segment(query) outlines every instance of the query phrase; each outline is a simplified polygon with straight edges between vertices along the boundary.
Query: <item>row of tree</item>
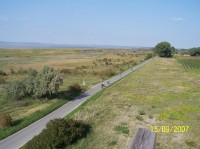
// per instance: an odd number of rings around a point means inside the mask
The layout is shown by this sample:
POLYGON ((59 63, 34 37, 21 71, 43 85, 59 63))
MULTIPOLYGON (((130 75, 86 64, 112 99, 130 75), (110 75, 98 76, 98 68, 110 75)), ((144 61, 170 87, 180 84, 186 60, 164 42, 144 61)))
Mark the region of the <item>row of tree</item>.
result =
POLYGON ((192 48, 188 50, 188 54, 192 56, 200 56, 200 47, 196 47, 198 48, 192 48))
POLYGON ((50 97, 53 95, 57 94, 60 86, 63 82, 63 78, 62 74, 58 71, 53 69, 53 68, 45 66, 40 72, 38 72, 34 69, 30 68, 27 73, 27 75, 23 80, 12 82, 5 86, 5 94, 7 98, 11 99, 20 100, 24 99, 28 97, 37 98, 46 97, 50 97))
MULTIPOLYGON (((172 47, 170 43, 166 42, 161 42, 159 43, 155 46, 153 50, 155 54, 159 55, 161 57, 172 57, 176 52, 177 54, 177 51, 173 46, 172 47)), ((200 47, 196 48, 193 48, 184 50, 186 54, 188 54, 192 56, 199 56, 200 54, 200 47)))

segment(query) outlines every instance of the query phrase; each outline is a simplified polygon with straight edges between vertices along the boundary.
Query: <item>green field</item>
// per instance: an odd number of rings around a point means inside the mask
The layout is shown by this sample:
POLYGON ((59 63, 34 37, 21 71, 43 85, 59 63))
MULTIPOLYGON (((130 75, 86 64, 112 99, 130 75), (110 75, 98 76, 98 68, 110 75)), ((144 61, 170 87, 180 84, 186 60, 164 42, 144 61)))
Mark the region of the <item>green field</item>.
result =
POLYGON ((200 58, 193 59, 189 58, 181 58, 177 60, 182 64, 184 68, 189 69, 194 69, 192 70, 196 69, 199 69, 200 71, 200 58))
POLYGON ((185 69, 176 59, 156 58, 153 61, 111 86, 102 93, 99 98, 96 99, 89 102, 74 113, 72 117, 75 119, 84 121, 91 124, 93 130, 88 136, 70 147, 74 149, 85 148, 89 149, 116 148, 128 148, 130 141, 139 127, 145 127, 151 129, 151 126, 159 126, 157 127, 167 126, 171 127, 176 126, 189 126, 188 132, 157 132, 156 149, 179 149, 177 148, 185 149, 200 148, 200 101, 200 76, 198 72, 190 69, 185 69))
POLYGON ((0 139, 4 138, 9 135, 24 127, 40 118, 59 107, 73 98, 65 96, 60 99, 57 98, 49 100, 47 99, 37 99, 33 100, 27 99, 20 101, 16 101, 9 99, 5 99, 4 94, 3 86, 11 82, 22 79, 26 76, 26 72, 30 67, 40 71, 44 66, 49 66, 59 70, 64 74, 64 82, 60 88, 60 92, 66 92, 69 86, 75 83, 82 85, 84 79, 85 85, 81 87, 88 89, 94 85, 111 76, 131 67, 144 60, 145 56, 148 55, 146 51, 117 50, 113 49, 47 49, 14 49, 16 50, 8 49, 0 49, 0 69, 7 74, 4 76, 0 76, 0 115, 9 114, 12 118, 13 122, 13 126, 9 128, 0 130, 0 139))

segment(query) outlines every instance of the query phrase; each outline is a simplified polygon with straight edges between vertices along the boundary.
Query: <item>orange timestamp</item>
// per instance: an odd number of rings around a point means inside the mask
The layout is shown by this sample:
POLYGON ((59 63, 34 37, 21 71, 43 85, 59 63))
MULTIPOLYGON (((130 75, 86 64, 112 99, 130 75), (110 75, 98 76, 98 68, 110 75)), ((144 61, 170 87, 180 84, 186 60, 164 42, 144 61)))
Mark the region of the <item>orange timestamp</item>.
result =
POLYGON ((161 132, 166 133, 171 133, 169 132, 175 133, 188 132, 189 130, 189 126, 177 126, 179 125, 175 126, 165 125, 167 126, 151 126, 151 131, 154 132, 159 132, 157 133, 161 132))

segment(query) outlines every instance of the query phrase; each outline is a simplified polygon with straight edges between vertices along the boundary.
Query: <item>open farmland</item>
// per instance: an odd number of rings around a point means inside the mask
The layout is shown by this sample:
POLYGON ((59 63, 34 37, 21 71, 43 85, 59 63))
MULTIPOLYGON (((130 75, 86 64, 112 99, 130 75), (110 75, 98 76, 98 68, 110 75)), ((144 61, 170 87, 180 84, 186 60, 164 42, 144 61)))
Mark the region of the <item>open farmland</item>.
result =
POLYGON ((0 88, 0 110, 1 114, 8 114, 12 116, 13 122, 13 126, 7 129, 0 130, 0 138, 3 138, 16 131, 20 129, 59 107, 70 100, 72 98, 67 96, 61 98, 57 98, 49 100, 47 99, 37 99, 33 100, 27 99, 20 101, 14 101, 9 99, 5 99, 3 93, 3 86, 10 82, 22 79, 26 74, 28 68, 30 67, 39 70, 46 66, 50 66, 61 71, 64 75, 64 82, 60 89, 61 92, 66 92, 69 86, 75 83, 81 84, 83 88, 87 89, 107 78, 135 65, 143 61, 147 54, 147 52, 143 51, 117 50, 91 49, 87 50, 73 49, 34 49, 12 50, 0 50, 0 66, 2 71, 6 73, 6 75, 0 76, 1 81, 0 88), (82 85, 84 79, 85 86, 82 85))
POLYGON ((92 133, 71 147, 72 148, 102 149, 103 148, 127 148, 138 127, 145 127, 151 129, 151 126, 156 126, 160 127, 165 126, 189 126, 188 132, 157 132, 156 149, 180 149, 200 148, 199 140, 200 140, 200 87, 200 75, 195 71, 183 68, 181 64, 176 59, 156 58, 154 60, 127 77, 121 80, 104 91, 99 98, 90 102, 73 115, 74 119, 81 120, 91 124, 93 128, 92 133))
POLYGON ((200 57, 182 57, 177 60, 182 64, 184 68, 194 70, 200 70, 200 57))

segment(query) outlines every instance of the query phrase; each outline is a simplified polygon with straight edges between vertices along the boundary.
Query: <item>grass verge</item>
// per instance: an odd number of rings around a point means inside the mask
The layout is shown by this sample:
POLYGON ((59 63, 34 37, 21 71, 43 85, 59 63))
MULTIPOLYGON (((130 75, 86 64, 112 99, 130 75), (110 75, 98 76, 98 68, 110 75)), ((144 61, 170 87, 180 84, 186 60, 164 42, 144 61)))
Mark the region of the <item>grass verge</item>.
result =
POLYGON ((100 97, 103 93, 103 91, 106 89, 104 89, 98 92, 88 99, 82 104, 77 108, 70 113, 66 116, 65 115, 65 119, 68 119, 73 118, 74 115, 82 110, 85 106, 89 104, 93 101, 100 97))
POLYGON ((14 126, 11 127, 7 129, 3 130, 0 131, 0 140, 1 140, 20 130, 34 122, 47 115, 52 112, 66 103, 68 102, 65 100, 60 100, 60 101, 50 106, 45 109, 40 111, 40 110, 37 111, 33 114, 28 117, 27 117, 23 119, 18 120, 14 122, 14 126))

